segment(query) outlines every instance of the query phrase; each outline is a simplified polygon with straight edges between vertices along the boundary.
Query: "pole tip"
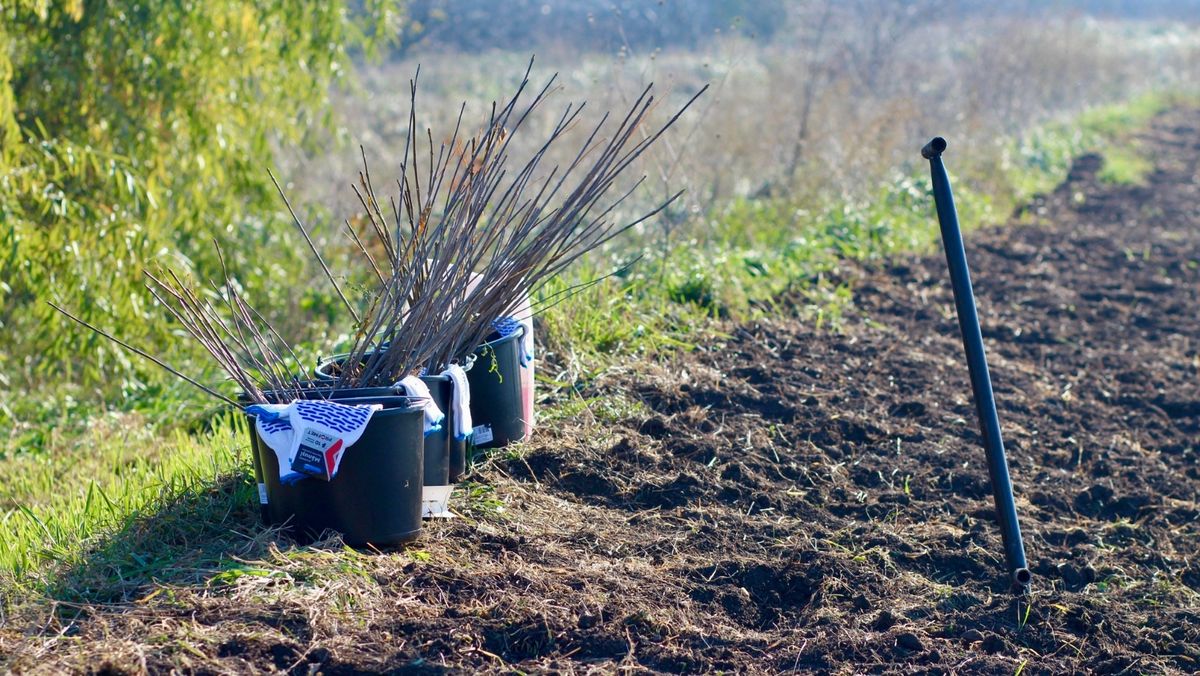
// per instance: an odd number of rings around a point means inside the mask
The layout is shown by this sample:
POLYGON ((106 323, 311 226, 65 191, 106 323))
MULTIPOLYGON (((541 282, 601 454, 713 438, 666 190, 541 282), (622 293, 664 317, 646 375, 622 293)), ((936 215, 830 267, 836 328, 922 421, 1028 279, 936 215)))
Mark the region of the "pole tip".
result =
POLYGON ((935 137, 921 149, 921 154, 926 159, 931 159, 940 155, 947 149, 947 143, 945 139, 941 137, 935 137))
POLYGON ((1032 574, 1030 570, 1026 568, 1017 568, 1013 573, 1013 582, 1021 588, 1028 587, 1032 579, 1032 574))

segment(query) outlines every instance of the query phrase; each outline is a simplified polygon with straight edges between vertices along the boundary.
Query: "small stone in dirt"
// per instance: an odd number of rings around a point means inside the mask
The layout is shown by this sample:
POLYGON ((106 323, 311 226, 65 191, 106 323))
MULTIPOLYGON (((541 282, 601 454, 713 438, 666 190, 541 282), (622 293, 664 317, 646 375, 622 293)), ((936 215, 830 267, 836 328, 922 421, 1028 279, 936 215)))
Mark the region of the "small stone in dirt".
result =
POLYGON ((723 607, 731 616, 739 617, 752 605, 752 598, 749 593, 745 588, 739 587, 731 591, 726 593, 721 596, 721 603, 723 607))
POLYGON ((1097 577, 1097 572, 1095 568, 1090 565, 1081 565, 1074 563, 1063 563, 1058 566, 1059 573, 1069 589, 1077 589, 1085 585, 1096 581, 1097 577))
POLYGON ((1007 646, 1003 638, 995 634, 988 634, 984 639, 981 647, 989 653, 999 653, 1004 651, 1007 646))
POLYGON ((906 632, 901 634, 897 638, 897 644, 905 649, 916 652, 924 649, 924 645, 919 636, 912 632, 906 632))
POLYGON ((854 607, 859 610, 869 610, 872 606, 870 600, 864 595, 860 594, 855 597, 852 602, 854 607))
POLYGON ((1113 501, 1114 495, 1113 489, 1101 483, 1097 483, 1078 494, 1075 500, 1075 508, 1080 512, 1085 514, 1094 515, 1099 514, 1105 505, 1113 501))
POLYGON ((741 464, 736 462, 730 462, 722 472, 721 477, 723 480, 732 481, 739 481, 745 478, 745 473, 741 464))
POLYGON ((613 456, 627 455, 634 451, 635 448, 628 438, 623 437, 613 445, 609 450, 609 454, 613 456))
POLYGON ((978 630, 974 629, 969 629, 961 635, 961 640, 967 643, 973 643, 984 640, 984 634, 978 630))
POLYGON ((275 665, 280 668, 286 668, 296 661, 297 651, 294 647, 283 643, 277 643, 269 649, 275 665))
POLYGON ((1068 588, 1077 588, 1083 584, 1081 569, 1077 566, 1071 563, 1062 563, 1057 566, 1057 570, 1061 578, 1066 584, 1068 588))
POLYGON ((660 417, 652 417, 643 422, 639 428, 639 432, 644 435, 654 438, 662 438, 667 436, 669 430, 664 419, 660 417))
POLYGON ((599 623, 599 619, 595 614, 589 613, 583 613, 578 620, 578 626, 582 629, 588 629, 599 623))
POLYGON ((878 631, 886 631, 896 624, 896 618, 889 610, 882 610, 871 625, 871 629, 878 631))
POLYGON ((904 417, 911 418, 923 416, 927 411, 927 407, 921 402, 910 401, 894 405, 888 410, 891 417, 904 417))

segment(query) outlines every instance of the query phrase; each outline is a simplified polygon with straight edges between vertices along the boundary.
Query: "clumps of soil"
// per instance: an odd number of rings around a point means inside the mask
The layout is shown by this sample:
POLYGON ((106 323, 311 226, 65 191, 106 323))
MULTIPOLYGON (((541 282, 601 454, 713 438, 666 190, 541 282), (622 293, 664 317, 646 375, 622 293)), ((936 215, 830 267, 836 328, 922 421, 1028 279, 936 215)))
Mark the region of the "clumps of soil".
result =
POLYGON ((1141 140, 1157 159, 1147 187, 1102 185, 1099 156, 1080 157, 1064 186, 1036 200, 1007 226, 969 233, 967 244, 1034 584, 1028 597, 1010 593, 944 261, 936 255, 841 271, 862 313, 833 334, 786 317, 724 328, 728 339, 660 363, 631 363, 584 392, 641 401, 645 413, 601 424, 585 414, 545 425, 520 452, 497 455, 471 479, 491 487, 504 512, 477 503, 462 520, 433 524, 419 545, 421 552, 368 557, 369 572, 354 593, 266 594, 267 586, 182 590, 133 611, 91 608, 72 639, 48 642, 39 655, 44 664, 83 666, 77 645, 120 646, 118 662, 204 670, 346 673, 358 670, 581 672, 597 671, 781 673, 1192 673, 1200 668, 1200 469, 1196 455, 1200 418, 1200 113, 1179 110, 1161 118, 1141 140), (136 626, 186 632, 193 654, 163 642, 138 646, 136 626), (297 613, 304 626, 287 628, 262 617, 297 613))

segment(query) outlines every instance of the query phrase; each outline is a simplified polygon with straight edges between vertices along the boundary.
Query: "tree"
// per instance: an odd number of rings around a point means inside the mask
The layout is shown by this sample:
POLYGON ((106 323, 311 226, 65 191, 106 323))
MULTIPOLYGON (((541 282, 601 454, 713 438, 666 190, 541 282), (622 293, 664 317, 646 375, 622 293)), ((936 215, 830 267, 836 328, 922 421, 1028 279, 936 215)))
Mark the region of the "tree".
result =
POLYGON ((69 326, 41 301, 57 298, 99 325, 119 326, 123 336, 158 347, 167 339, 169 323, 141 290, 141 264, 166 255, 194 269, 201 278, 215 277, 220 265, 210 238, 219 239, 251 293, 268 294, 268 281, 301 261, 283 241, 285 231, 267 171, 275 146, 303 143, 330 129, 329 89, 346 78, 352 56, 371 53, 399 32, 400 12, 395 0, 335 0, 300 4, 283 0, 60 0, 17 0, 0 5, 0 329, 7 345, 0 353, 0 380, 6 372, 30 385, 46 374, 95 382, 111 382, 114 362, 120 375, 131 373, 125 357, 69 326))

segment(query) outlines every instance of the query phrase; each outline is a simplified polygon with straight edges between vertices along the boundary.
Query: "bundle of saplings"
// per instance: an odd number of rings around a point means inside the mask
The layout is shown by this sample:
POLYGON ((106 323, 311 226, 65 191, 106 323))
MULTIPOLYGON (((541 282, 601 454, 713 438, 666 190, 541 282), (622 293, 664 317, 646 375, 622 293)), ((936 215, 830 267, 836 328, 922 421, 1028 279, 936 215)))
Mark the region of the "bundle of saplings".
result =
MULTIPOLYGON (((577 259, 664 210, 680 193, 635 218, 619 221, 612 217, 645 180, 644 176, 616 190, 618 179, 683 113, 705 90, 699 92, 659 127, 647 131, 647 119, 656 104, 650 84, 619 118, 607 112, 583 134, 568 163, 547 166, 547 157, 570 142, 569 131, 578 130, 586 104, 567 103, 549 133, 521 163, 512 161, 514 141, 535 134, 526 130, 532 114, 545 106, 558 78, 555 74, 524 104, 530 85, 528 70, 506 105, 493 109, 472 134, 464 132, 463 107, 449 136, 435 147, 433 132, 417 125, 417 81, 410 82, 410 117, 395 193, 382 202, 365 163, 353 188, 369 226, 361 235, 348 220, 344 227, 374 282, 355 305, 332 274, 328 278, 360 327, 345 358, 334 371, 337 386, 385 385, 405 374, 413 348, 431 342, 441 347, 422 364, 430 373, 471 353, 494 330, 497 318, 517 316, 519 306, 577 259), (424 328, 426 335, 412 335, 410 324, 424 328)), ((292 211, 295 223, 326 271, 323 260, 305 227, 292 211)), ((566 295, 562 292, 519 314, 533 314, 566 295)))
MULTIPOLYGON (((454 394, 462 400, 467 379, 475 388, 469 412, 481 431, 474 440, 481 446, 495 446, 524 436, 532 421, 532 322, 534 314, 569 295, 574 289, 552 295, 538 294, 544 285, 580 257, 663 210, 678 194, 633 218, 620 220, 613 217, 644 180, 644 176, 617 189, 618 178, 691 106, 703 89, 658 127, 649 128, 648 118, 656 105, 652 85, 641 92, 620 117, 606 112, 592 127, 581 124, 586 104, 566 103, 546 136, 537 139, 529 121, 548 104, 557 75, 531 94, 528 68, 513 94, 470 131, 464 131, 464 103, 452 130, 435 146, 433 132, 417 124, 417 81, 410 82, 410 112, 395 194, 381 200, 363 154, 363 168, 353 186, 367 225, 361 233, 347 220, 344 226, 370 282, 357 303, 352 303, 334 275, 329 280, 361 327, 347 352, 319 366, 316 374, 338 387, 381 385, 397 381, 414 341, 423 344, 427 337, 407 334, 416 307, 434 314, 420 317, 418 324, 431 329, 440 349, 424 366, 424 373, 456 375, 455 365, 476 357, 489 363, 458 379, 454 394), (516 141, 526 150, 522 160, 514 160, 516 141), (406 282, 412 265, 417 268, 413 285, 406 282), (552 164, 547 157, 569 157, 567 162, 552 164)), ((460 416, 453 443, 460 443, 474 430, 460 416)), ((461 446, 452 459, 451 479, 461 467, 461 446)), ((311 246, 312 238, 293 210, 294 222, 311 246)), ((312 253, 325 266, 316 246, 312 253)))

